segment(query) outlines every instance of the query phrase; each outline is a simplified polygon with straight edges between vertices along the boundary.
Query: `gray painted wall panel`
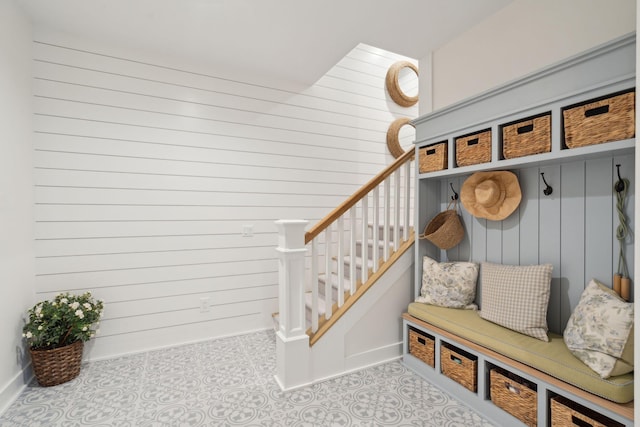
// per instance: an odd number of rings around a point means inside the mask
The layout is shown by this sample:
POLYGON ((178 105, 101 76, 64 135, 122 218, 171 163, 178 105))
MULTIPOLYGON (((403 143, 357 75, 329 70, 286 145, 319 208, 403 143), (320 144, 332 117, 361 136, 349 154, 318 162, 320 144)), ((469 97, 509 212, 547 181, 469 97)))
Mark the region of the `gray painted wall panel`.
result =
POLYGON ((560 318, 563 329, 571 314, 571 308, 577 305, 583 289, 579 284, 585 283, 583 262, 585 255, 585 165, 583 161, 563 165, 561 172, 561 180, 556 188, 561 197, 561 271, 560 291, 561 295, 560 306, 560 318))
MULTIPOLYGON (((461 214, 467 233, 461 244, 447 252, 441 251, 441 260, 473 261, 480 263, 484 261, 515 265, 525 265, 549 263, 553 265, 551 292, 548 313, 548 325, 552 332, 561 334, 588 281, 594 276, 611 288, 613 273, 617 270, 618 243, 614 235, 618 222, 615 212, 615 197, 612 184, 617 180, 615 164, 621 164, 622 176, 634 180, 634 155, 619 156, 576 161, 545 167, 531 167, 515 171, 518 175, 523 198, 519 207, 511 216, 502 221, 491 221, 475 218, 461 205, 461 214), (544 172, 546 180, 553 189, 553 193, 547 196, 542 193, 545 187, 539 172, 544 172)), ((453 183, 457 191, 468 176, 421 181, 421 185, 439 189, 436 200, 440 200, 440 209, 445 209, 451 193, 449 183, 453 183)), ((627 262, 633 261, 633 242, 629 237, 625 243, 627 262)), ((626 204, 629 215, 632 211, 635 189, 630 187, 626 204)), ((481 301, 481 285, 475 300, 481 301)), ((629 224, 632 230, 634 225, 629 218, 629 224)), ((428 246, 434 248, 430 242, 423 242, 428 246)), ((631 278, 634 273, 630 265, 631 278)))
POLYGON ((612 229, 613 213, 612 196, 612 158, 604 158, 586 161, 586 178, 585 189, 586 193, 585 214, 585 253, 587 257, 585 261, 585 280, 595 278, 611 286, 613 270, 612 253, 612 229))
MULTIPOLYGON (((540 264, 545 264, 549 263, 553 265, 549 304, 547 318, 549 329, 553 331, 560 331, 560 308, 561 304, 560 281, 561 274, 560 267, 560 232, 561 228, 560 219, 560 196, 559 192, 553 192, 550 196, 545 196, 542 192, 542 185, 541 183, 539 195, 540 199, 539 205, 540 209, 539 218, 540 219, 539 232, 540 251, 539 260, 540 264)), ((560 166, 553 166, 539 169, 545 174, 545 178, 549 184, 560 182, 560 166)), ((522 260, 522 264, 529 264, 528 260, 522 260)))
POLYGON ((539 170, 536 166, 535 168, 527 168, 520 171, 519 176, 522 198, 519 208, 520 226, 519 230, 520 234, 520 242, 519 253, 520 263, 529 263, 537 264, 539 261, 539 195, 539 170))
POLYGON ((489 262, 498 263, 502 263, 502 223, 498 221, 493 221, 487 220, 486 223, 487 234, 486 247, 486 260, 489 262))
POLYGON ((502 221, 502 264, 518 265, 520 262, 519 250, 520 244, 520 228, 519 224, 520 216, 519 207, 508 217, 502 221))

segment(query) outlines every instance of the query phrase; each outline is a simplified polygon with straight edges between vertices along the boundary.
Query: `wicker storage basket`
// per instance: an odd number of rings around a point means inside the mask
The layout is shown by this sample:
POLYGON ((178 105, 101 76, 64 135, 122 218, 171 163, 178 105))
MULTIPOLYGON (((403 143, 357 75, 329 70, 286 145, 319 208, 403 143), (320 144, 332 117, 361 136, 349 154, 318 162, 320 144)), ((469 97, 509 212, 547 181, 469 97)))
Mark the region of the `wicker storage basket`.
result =
POLYGON ((509 159, 547 152, 551 152, 551 113, 547 114, 502 126, 503 146, 503 155, 505 159, 509 159))
POLYGON ((46 387, 53 386, 67 382, 79 376, 83 352, 83 341, 78 341, 69 345, 49 350, 35 350, 29 349, 34 373, 39 384, 46 387))
POLYGON ((477 358, 465 351, 443 343, 440 348, 441 372, 445 375, 469 390, 475 393, 477 390, 477 358))
POLYGON ((569 148, 573 148, 633 138, 635 134, 635 92, 628 92, 563 110, 565 145, 569 148))
POLYGON ((551 399, 551 427, 558 427, 563 426, 572 427, 579 426, 602 427, 622 427, 622 424, 605 416, 561 396, 557 396, 551 399))
POLYGON ((434 338, 414 328, 410 327, 409 330, 409 353, 421 360, 428 365, 432 367, 435 367, 434 356, 434 338))
POLYGON ((529 384, 523 379, 513 374, 497 368, 490 370, 490 393, 491 399, 494 404, 520 420, 525 424, 532 427, 537 425, 537 393, 535 385, 529 384))
POLYGON ((477 164, 491 162, 491 156, 492 136, 491 129, 489 129, 484 131, 456 138, 455 137, 456 159, 457 166, 467 166, 477 164))
POLYGON ((427 146, 419 149, 419 169, 420 173, 424 173, 429 172, 447 169, 448 153, 447 148, 448 144, 446 141, 427 146))

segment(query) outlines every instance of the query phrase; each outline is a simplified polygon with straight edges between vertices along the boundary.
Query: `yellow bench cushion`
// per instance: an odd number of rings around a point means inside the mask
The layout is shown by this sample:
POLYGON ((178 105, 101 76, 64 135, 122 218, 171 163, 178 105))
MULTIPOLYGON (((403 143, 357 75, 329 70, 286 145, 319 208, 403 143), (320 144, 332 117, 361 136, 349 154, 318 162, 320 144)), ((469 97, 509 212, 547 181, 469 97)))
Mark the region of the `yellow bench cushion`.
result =
POLYGON ((582 362, 570 353, 561 335, 550 333, 548 343, 508 329, 481 318, 475 310, 454 309, 418 303, 411 303, 408 308, 408 313, 415 317, 449 332, 508 357, 591 393, 617 403, 627 403, 634 399, 634 377, 631 373, 603 379, 582 362))

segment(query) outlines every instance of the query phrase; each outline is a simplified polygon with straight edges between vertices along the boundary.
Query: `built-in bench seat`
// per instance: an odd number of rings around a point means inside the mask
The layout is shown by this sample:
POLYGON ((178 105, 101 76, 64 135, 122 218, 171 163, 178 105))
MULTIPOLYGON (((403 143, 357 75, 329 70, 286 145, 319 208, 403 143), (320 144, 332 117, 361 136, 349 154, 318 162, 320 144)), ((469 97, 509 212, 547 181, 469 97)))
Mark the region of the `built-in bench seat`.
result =
POLYGON ((462 338, 510 358, 595 395, 617 403, 627 403, 634 399, 634 377, 632 373, 604 379, 571 354, 560 335, 549 333, 550 342, 545 342, 508 329, 483 319, 473 310, 453 309, 418 303, 411 303, 408 308, 408 313, 412 316, 462 338))

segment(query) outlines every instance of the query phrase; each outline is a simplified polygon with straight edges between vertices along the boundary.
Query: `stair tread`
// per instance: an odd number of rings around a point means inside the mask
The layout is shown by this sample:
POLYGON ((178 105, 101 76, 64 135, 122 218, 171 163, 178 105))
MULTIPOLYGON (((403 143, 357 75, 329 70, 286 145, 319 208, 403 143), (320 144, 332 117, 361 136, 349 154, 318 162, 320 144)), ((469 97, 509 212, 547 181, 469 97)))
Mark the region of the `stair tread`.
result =
MULTIPOLYGON (((362 257, 355 256, 355 262, 356 266, 360 267, 363 265, 363 261, 362 257)), ((349 264, 350 266, 351 261, 351 257, 352 256, 348 255, 344 257, 344 260, 345 264, 349 264)), ((373 260, 369 259, 367 261, 367 266, 369 267, 373 267, 373 260)))
MULTIPOLYGON (((333 272, 332 271, 330 275, 331 277, 331 283, 333 288, 337 289, 338 287, 338 278, 337 273, 333 272)), ((325 273, 322 273, 318 274, 318 281, 324 283, 322 284, 326 283, 326 275, 325 273)), ((349 278, 345 277, 343 279, 343 286, 346 290, 347 289, 349 288, 350 282, 349 278)))
MULTIPOLYGON (((378 240, 378 246, 381 248, 385 247, 384 246, 384 241, 385 240, 382 239, 378 240)), ((373 239, 368 239, 367 242, 369 246, 373 246, 374 242, 373 239)), ((391 247, 395 244, 391 241, 389 241, 388 244, 391 247)), ((361 244, 361 242, 359 241, 357 242, 361 244)))
MULTIPOLYGON (((326 306, 324 298, 323 299, 321 295, 318 295, 318 314, 320 315, 324 314, 326 310, 325 311, 326 306)), ((305 305, 310 308, 312 307, 312 293, 310 292, 306 292, 305 295, 305 305)))

